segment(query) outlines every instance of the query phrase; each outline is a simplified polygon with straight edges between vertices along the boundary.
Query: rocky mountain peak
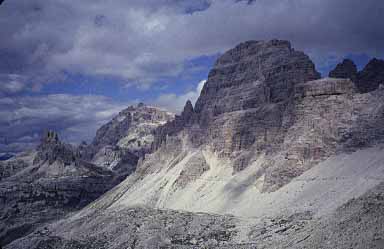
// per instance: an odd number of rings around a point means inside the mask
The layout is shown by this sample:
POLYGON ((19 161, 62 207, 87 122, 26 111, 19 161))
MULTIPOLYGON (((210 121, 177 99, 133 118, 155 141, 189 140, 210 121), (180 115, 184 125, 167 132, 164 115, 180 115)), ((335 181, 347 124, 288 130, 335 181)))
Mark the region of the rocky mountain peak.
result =
POLYGON ((42 144, 60 143, 58 142, 60 142, 58 134, 56 132, 52 130, 48 130, 46 131, 45 131, 43 136, 42 137, 42 144))
POLYGON ((194 109, 192 104, 190 100, 188 100, 185 105, 181 114, 182 119, 187 123, 190 121, 193 116, 194 112, 194 109))
POLYGON ((358 77, 357 86, 360 91, 360 92, 364 93, 369 92, 375 90, 379 87, 380 84, 384 84, 384 60, 383 60, 375 58, 371 60, 370 60, 368 64, 364 67, 362 71, 359 72, 358 77))
POLYGON ((239 44, 222 55, 216 62, 214 68, 218 67, 232 63, 235 63, 243 60, 247 58, 252 60, 252 56, 255 55, 257 56, 267 51, 268 50, 293 51, 290 42, 285 40, 279 40, 261 41, 249 40, 251 41, 246 41, 239 44))
POLYGON ((352 80, 355 84, 357 88, 360 93, 365 93, 373 91, 379 88, 380 84, 384 84, 384 60, 376 59, 378 58, 374 58, 369 61, 367 65, 362 70, 358 72, 356 66, 352 60, 346 59, 341 63, 340 63, 329 73, 329 77, 334 78, 348 78, 352 80))
MULTIPOLYGON (((181 118, 176 118, 174 122, 157 130, 154 148, 158 148, 166 139, 167 135, 175 134, 185 128, 190 128, 189 137, 193 140, 193 144, 197 146, 206 143, 214 144, 215 149, 229 153, 249 147, 255 142, 255 137, 251 134, 262 137, 266 134, 272 134, 283 125, 281 117, 287 104, 293 97, 295 85, 320 78, 320 74, 316 70, 314 64, 307 55, 292 48, 290 42, 282 40, 273 40, 269 41, 250 41, 244 42, 223 54, 216 62, 208 77, 194 108, 191 103, 187 103, 181 118), (259 120, 255 126, 250 127, 249 123, 252 117, 244 117, 244 122, 240 116, 237 121, 226 126, 225 123, 234 117, 226 117, 239 114, 243 112, 258 112, 255 118, 259 120), (186 113, 193 113, 192 126, 191 119, 184 123, 186 113), (252 129, 260 129, 255 133, 251 132, 252 129), (273 132, 266 132, 273 129, 273 132)), ((271 140, 262 143, 271 144, 271 140)), ((279 136, 274 136, 276 140, 279 136)))
MULTIPOLYGON (((274 191, 315 164, 335 153, 341 148, 353 147, 358 144, 368 144, 379 140, 380 129, 359 129, 363 123, 367 126, 380 127, 379 123, 383 121, 379 109, 370 119, 358 113, 372 112, 368 106, 379 102, 372 96, 361 96, 357 94, 355 82, 348 79, 326 78, 322 80, 309 57, 302 52, 294 50, 288 41, 271 40, 273 41, 250 41, 242 43, 222 55, 217 61, 209 76, 193 109, 188 103, 185 109, 194 114, 193 123, 183 123, 183 118, 176 118, 174 122, 158 129, 156 135, 155 149, 178 148, 180 142, 195 149, 206 146, 221 158, 228 158, 235 174, 244 170, 258 160, 260 155, 268 155, 269 159, 264 158, 263 169, 257 174, 262 174, 263 184, 261 191, 274 191), (362 135, 352 136, 362 131, 369 137, 371 133, 376 135, 368 140, 362 135)), ((353 61, 345 60, 334 72, 355 72, 353 61)), ((207 168, 201 165, 202 171, 207 168)))
POLYGON ((355 81, 357 76, 358 71, 356 66, 354 62, 352 60, 348 59, 344 59, 342 63, 337 64, 337 66, 329 73, 329 77, 334 78, 348 78, 352 80, 353 81, 355 81))
POLYGON ((55 131, 49 130, 44 133, 40 144, 37 148, 37 153, 34 159, 33 164, 39 164, 47 162, 50 164, 55 163, 53 162, 58 161, 66 165, 68 165, 76 162, 76 157, 74 149, 71 145, 67 144, 61 142, 58 135, 55 131))
MULTIPOLYGON (((164 124, 173 118, 173 114, 159 109, 155 107, 147 106, 140 102, 137 106, 130 106, 122 111, 115 117, 111 121, 104 125, 97 131, 96 136, 92 144, 95 146, 100 147, 107 145, 117 145, 120 141, 124 147, 125 142, 120 140, 124 138, 129 134, 135 129, 142 126, 143 130, 145 126, 151 130, 150 127, 157 126, 164 124)), ((138 135, 144 135, 143 133, 141 134, 135 134, 138 135)), ((148 130, 150 134, 151 132, 148 130)))
POLYGON ((137 163, 140 157, 151 151, 151 145, 154 140, 154 130, 158 127, 165 124, 174 118, 173 114, 155 107, 145 105, 144 103, 140 103, 136 106, 130 106, 120 112, 117 116, 97 130, 96 135, 92 143, 84 150, 86 159, 91 161, 97 165, 111 169, 119 169, 119 171, 127 171, 128 173, 135 169, 137 163))
POLYGON ((276 40, 270 41, 249 41, 241 44, 223 54, 217 61, 213 69, 210 71, 208 79, 195 106, 195 112, 200 114, 200 121, 203 123, 209 122, 212 116, 216 116, 223 113, 254 108, 267 103, 276 103, 287 100, 292 95, 295 84, 302 83, 307 81, 319 79, 320 75, 315 69, 313 62, 303 52, 295 51, 288 41, 276 40))

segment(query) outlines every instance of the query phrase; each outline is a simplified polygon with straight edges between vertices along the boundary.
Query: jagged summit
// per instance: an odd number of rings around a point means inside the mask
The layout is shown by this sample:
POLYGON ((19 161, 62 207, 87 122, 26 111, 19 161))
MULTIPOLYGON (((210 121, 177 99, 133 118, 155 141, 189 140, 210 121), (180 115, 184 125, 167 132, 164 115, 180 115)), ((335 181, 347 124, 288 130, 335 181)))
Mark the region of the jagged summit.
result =
POLYGON ((154 140, 154 130, 158 127, 165 124, 169 121, 173 120, 174 114, 155 107, 147 106, 140 102, 137 106, 130 106, 121 112, 109 122, 96 131, 96 135, 92 143, 86 148, 85 158, 89 160, 97 165, 111 169, 115 169, 128 174, 135 170, 139 158, 150 152, 152 143, 154 140))
POLYGON ((45 131, 43 136, 42 137, 42 144, 51 143, 55 143, 59 142, 59 137, 57 133, 55 131, 51 130, 46 130, 48 131, 45 131))
POLYGON ((360 93, 366 93, 374 91, 379 88, 379 84, 384 84, 384 61, 376 58, 372 58, 362 70, 358 72, 356 66, 353 61, 349 59, 345 59, 342 63, 340 63, 329 73, 329 77, 334 78, 348 78, 352 80, 355 84, 360 93))
POLYGON ((265 41, 261 41, 251 40, 243 42, 239 44, 233 48, 229 50, 216 61, 214 68, 216 68, 226 64, 235 63, 245 58, 256 54, 262 52, 260 51, 265 51, 272 47, 278 49, 290 51, 293 51, 290 41, 274 39, 276 40, 265 41))
POLYGON ((208 78, 196 103, 194 112, 199 113, 199 119, 203 124, 213 117, 223 113, 254 108, 266 103, 277 103, 281 101, 285 101, 292 95, 294 84, 305 82, 311 80, 319 79, 320 75, 315 69, 314 65, 307 55, 293 49, 288 41, 272 40, 273 41, 263 42, 252 41, 243 43, 223 54, 217 61, 214 67, 210 72, 208 78))
POLYGON ((39 164, 47 162, 48 164, 52 164, 57 161, 64 164, 64 165, 68 165, 76 162, 76 157, 74 149, 71 145, 67 144, 61 142, 57 133, 51 130, 46 130, 43 135, 40 144, 37 148, 37 153, 34 160, 34 164, 39 164))
POLYGON ((101 127, 97 132, 92 144, 97 147, 101 147, 107 145, 118 145, 122 147, 142 147, 145 143, 147 146, 151 143, 150 138, 144 135, 150 135, 152 129, 157 126, 162 125, 173 118, 173 114, 154 107, 146 106, 142 103, 140 103, 136 106, 130 106, 121 112, 109 122, 101 127), (137 137, 132 133, 135 129, 137 137), (139 142, 139 136, 141 136, 143 140, 139 142))
POLYGON ((358 72, 357 68, 355 64, 352 60, 348 59, 344 59, 342 63, 337 64, 337 66, 329 73, 329 77, 334 78, 341 78, 350 79, 353 81, 355 81, 357 77, 358 72))
POLYGON ((368 64, 364 67, 362 71, 360 71, 358 75, 357 86, 359 88, 360 92, 364 93, 376 90, 379 86, 380 84, 384 84, 384 60, 382 60, 374 58, 374 59, 370 60, 368 64))
POLYGON ((190 100, 188 100, 185 105, 181 114, 181 116, 185 123, 189 123, 192 118, 193 118, 194 114, 194 109, 192 104, 190 100))

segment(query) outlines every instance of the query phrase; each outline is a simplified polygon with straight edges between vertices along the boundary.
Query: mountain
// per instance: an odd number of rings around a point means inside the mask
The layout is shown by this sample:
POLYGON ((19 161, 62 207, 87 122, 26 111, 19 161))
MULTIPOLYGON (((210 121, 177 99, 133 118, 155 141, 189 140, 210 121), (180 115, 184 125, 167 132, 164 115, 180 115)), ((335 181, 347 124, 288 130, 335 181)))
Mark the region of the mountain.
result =
POLYGON ((40 145, 33 151, 21 154, 0 163, 0 215, 1 219, 0 232, 0 245, 6 244, 33 231, 35 228, 52 221, 59 219, 69 213, 82 208, 116 185, 135 170, 138 160, 150 151, 153 138, 153 130, 173 118, 173 114, 141 104, 136 107, 131 106, 121 112, 110 122, 101 127, 97 132, 95 139, 90 145, 82 144, 77 147, 62 142, 55 131, 47 131, 42 138, 40 145))
MULTIPOLYGON (((155 142, 158 149, 139 165, 135 173, 126 179, 115 191, 120 197, 109 205, 144 205, 156 208, 167 208, 197 212, 231 213, 239 216, 262 215, 269 215, 283 208, 293 208, 299 205, 307 205, 314 200, 307 198, 299 200, 290 195, 286 196, 286 202, 281 208, 275 209, 283 190, 297 184, 296 180, 304 173, 324 170, 318 177, 330 177, 326 169, 330 167, 327 159, 338 154, 349 153, 382 143, 384 138, 384 97, 382 89, 361 95, 353 82, 347 79, 320 78, 310 60, 304 53, 295 51, 287 41, 270 41, 268 42, 246 42, 229 51, 220 58, 212 70, 193 111, 188 103, 182 115, 158 130, 155 142), (319 167, 322 162, 327 166, 319 167)), ((328 198, 349 198, 355 195, 345 196, 341 188, 328 198)), ((353 165, 343 165, 344 172, 340 173, 339 178, 353 169, 353 165)), ((303 185, 309 188, 300 190, 300 194, 310 194, 313 190, 311 185, 303 185)), ((361 186, 361 191, 367 190, 372 185, 369 181, 361 186)), ((377 170, 378 164, 369 164, 362 161, 366 167, 370 166, 372 170, 377 170)), ((321 207, 315 205, 308 210, 315 212, 321 207)), ((324 201, 332 201, 327 199, 319 199, 315 202, 319 205, 324 201)), ((340 187, 338 183, 331 189, 340 187)), ((325 182, 319 182, 319 188, 325 182)))
POLYGON ((2 221, 0 227, 0 244, 6 244, 17 238, 29 233, 35 228, 49 221, 58 219, 70 212, 80 209, 95 199, 118 183, 113 172, 80 160, 76 156, 74 148, 61 142, 56 133, 49 131, 46 134, 37 150, 28 154, 23 154, 4 162, 1 164, 2 176, 0 183, 0 216, 2 221))
POLYGON ((347 78, 352 80, 355 84, 359 92, 364 93, 370 92, 375 90, 381 85, 379 84, 384 84, 384 60, 374 58, 368 62, 368 63, 362 70, 358 72, 356 66, 352 60, 346 59, 341 63, 337 65, 335 69, 334 69, 329 73, 329 77, 336 78, 347 78))
POLYGON ((81 146, 80 151, 84 159, 97 165, 103 167, 125 174, 130 174, 135 170, 138 160, 151 151, 151 145, 154 139, 154 130, 158 127, 170 121, 174 118, 174 114, 152 107, 140 103, 136 106, 131 106, 121 112, 109 122, 96 131, 96 135, 92 143, 88 146, 81 146))
MULTIPOLYGON (((156 208, 164 208, 221 213, 230 213, 242 216, 259 215, 261 210, 251 208, 255 206, 261 207, 273 198, 279 198, 279 193, 295 179, 315 166, 331 157, 341 153, 349 153, 382 143, 384 136, 382 128, 384 119, 383 90, 365 94, 358 93, 354 83, 347 79, 320 79, 310 60, 304 53, 295 51, 286 41, 244 42, 219 58, 208 79, 193 109, 188 102, 183 113, 173 121, 157 130, 154 145, 158 149, 139 165, 137 171, 123 182, 116 191, 124 193, 113 205, 144 205, 156 208)), ((285 208, 300 202, 290 197, 285 208)), ((333 193, 342 199, 343 191, 333 193)))
MULTIPOLYGON (((114 248, 118 249, 129 248, 384 248, 383 202, 384 170, 384 88, 379 86, 362 91, 357 80, 350 77, 350 62, 344 62, 332 75, 338 78, 321 78, 310 58, 302 52, 295 50, 288 41, 272 40, 244 42, 223 54, 214 65, 195 105, 188 101, 180 115, 153 130, 149 153, 139 161, 135 170, 121 183, 81 210, 11 243, 5 248, 114 248)), ((380 79, 381 71, 367 67, 369 78, 358 72, 357 79, 380 79)), ((113 135, 112 145, 121 140, 120 135, 113 135)), ((91 147, 100 149, 95 141, 91 147)), ((99 134, 107 134, 107 127, 99 134)), ((123 124, 122 132, 129 126, 123 124)))
POLYGON ((337 64, 335 68, 334 69, 330 71, 329 76, 331 78, 344 78, 349 79, 355 82, 357 78, 358 72, 357 67, 353 61, 349 59, 344 59, 342 63, 337 64))
POLYGON ((374 58, 375 59, 370 60, 368 64, 363 68, 363 70, 359 72, 358 76, 357 85, 360 91, 364 93, 372 91, 378 88, 380 84, 384 84, 384 60, 382 60, 374 58))

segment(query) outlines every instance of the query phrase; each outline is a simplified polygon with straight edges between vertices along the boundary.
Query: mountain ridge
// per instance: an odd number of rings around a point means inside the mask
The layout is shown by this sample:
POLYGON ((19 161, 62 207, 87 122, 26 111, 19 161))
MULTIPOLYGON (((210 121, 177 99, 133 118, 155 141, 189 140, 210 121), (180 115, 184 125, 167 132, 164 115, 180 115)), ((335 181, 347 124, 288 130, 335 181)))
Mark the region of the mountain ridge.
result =
MULTIPOLYGON (((225 53, 218 59, 195 105, 188 101, 182 113, 151 130, 152 141, 146 148, 149 152, 139 160, 136 168, 125 180, 81 210, 11 243, 6 248, 129 248, 256 248, 368 248, 381 248, 384 229, 381 217, 384 173, 383 168, 384 156, 384 89, 379 83, 382 78, 376 67, 367 66, 365 71, 378 87, 362 92, 358 81, 344 67, 347 62, 337 66, 332 75, 338 78, 321 78, 312 61, 302 52, 294 50, 288 41, 273 40, 244 42, 225 53)), ((115 144, 121 137, 118 131, 112 139, 115 144)), ((117 124, 117 130, 126 131, 129 125, 123 125, 121 130, 117 124)))

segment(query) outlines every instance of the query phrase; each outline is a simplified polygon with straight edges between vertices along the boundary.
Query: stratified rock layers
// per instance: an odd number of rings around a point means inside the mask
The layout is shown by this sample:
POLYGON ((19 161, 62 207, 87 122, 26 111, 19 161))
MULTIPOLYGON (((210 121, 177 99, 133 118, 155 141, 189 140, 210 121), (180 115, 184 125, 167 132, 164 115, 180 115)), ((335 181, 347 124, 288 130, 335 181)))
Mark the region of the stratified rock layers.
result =
POLYGON ((325 78, 321 80, 310 59, 303 53, 294 50, 288 42, 274 40, 267 42, 245 42, 221 56, 212 70, 199 98, 194 108, 188 102, 180 116, 176 116, 175 120, 157 129, 153 146, 158 150, 149 156, 140 164, 136 173, 122 184, 129 187, 122 203, 144 204, 156 207, 180 208, 193 211, 200 207, 199 202, 214 206, 203 210, 217 211, 223 206, 218 200, 224 198, 237 188, 255 187, 258 193, 272 192, 276 191, 320 162, 338 153, 353 151, 384 142, 384 94, 382 89, 360 95, 355 83, 348 79, 325 78), (222 195, 216 198, 204 199, 207 184, 214 184, 222 195), (237 175, 241 176, 243 171, 248 175, 245 186, 236 179, 237 175), (215 204, 221 207, 215 209, 215 204))
POLYGON ((97 132, 95 137, 92 143, 84 148, 82 152, 83 158, 97 165, 113 170, 122 174, 128 175, 135 170, 138 160, 151 151, 152 143, 154 139, 154 130, 174 118, 173 114, 154 107, 146 106, 141 103, 137 106, 131 106, 121 112, 109 122, 101 127, 97 132))

